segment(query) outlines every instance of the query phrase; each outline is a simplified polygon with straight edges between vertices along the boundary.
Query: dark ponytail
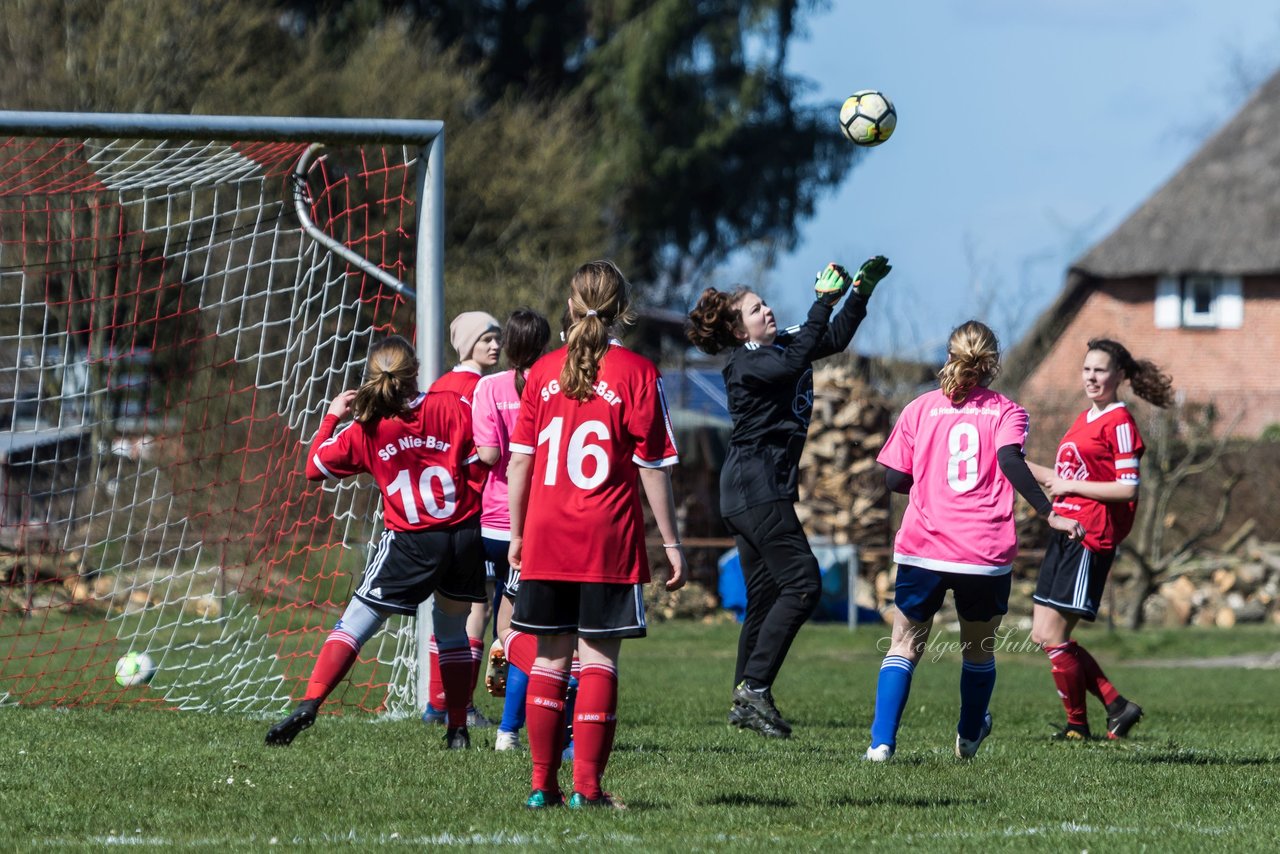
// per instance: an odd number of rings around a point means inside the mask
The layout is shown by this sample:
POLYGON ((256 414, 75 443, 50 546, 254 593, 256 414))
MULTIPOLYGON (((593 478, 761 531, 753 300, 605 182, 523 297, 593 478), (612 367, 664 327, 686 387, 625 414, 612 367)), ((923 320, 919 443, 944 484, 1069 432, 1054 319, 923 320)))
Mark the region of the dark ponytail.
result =
POLYGON ((544 352, 550 337, 550 329, 548 319, 532 309, 519 308, 511 312, 506 322, 503 334, 504 349, 509 367, 514 371, 515 388, 518 396, 523 393, 526 372, 544 352))
POLYGON ((740 286, 733 291, 725 292, 710 287, 704 290, 693 310, 689 313, 685 328, 686 337, 696 348, 709 355, 714 355, 722 351, 742 344, 744 339, 738 336, 743 330, 741 310, 742 299, 749 291, 746 287, 740 286))
POLYGON ((1120 343, 1112 339, 1096 338, 1088 342, 1087 351, 1097 351, 1106 353, 1111 359, 1113 367, 1122 371, 1136 394, 1142 399, 1160 408, 1166 408, 1174 403, 1174 394, 1171 377, 1161 371, 1157 365, 1149 360, 1138 360, 1120 343))

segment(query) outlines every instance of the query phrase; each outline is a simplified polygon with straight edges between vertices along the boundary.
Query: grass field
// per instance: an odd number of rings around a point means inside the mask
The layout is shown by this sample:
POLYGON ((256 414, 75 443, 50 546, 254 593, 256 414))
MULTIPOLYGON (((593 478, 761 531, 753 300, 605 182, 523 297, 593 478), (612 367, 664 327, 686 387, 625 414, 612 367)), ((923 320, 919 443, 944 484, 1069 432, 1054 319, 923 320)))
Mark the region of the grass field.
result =
MULTIPOLYGON (((1015 634, 1000 657, 993 734, 975 760, 964 764, 952 757, 959 671, 954 634, 941 634, 916 676, 895 759, 884 766, 859 762, 867 740, 882 631, 815 625, 803 630, 774 693, 797 733, 787 742, 768 741, 725 725, 736 626, 661 623, 647 640, 624 644, 619 732, 606 783, 630 806, 626 812, 526 811, 528 754, 493 753, 493 730, 475 731, 472 752, 445 752, 438 730, 411 720, 382 721, 359 714, 325 717, 287 749, 262 747, 267 722, 246 717, 146 710, 4 708, 0 713, 0 840, 16 849, 98 850, 114 846, 227 850, 364 848, 424 844, 470 848, 616 850, 842 850, 867 848, 949 850, 1274 850, 1280 809, 1280 670, 1161 666, 1176 658, 1234 655, 1280 649, 1280 630, 1082 633, 1120 688, 1148 710, 1130 741, 1072 744, 1050 741, 1051 727, 1063 717, 1044 658, 1015 634)), ((1096 730, 1104 719, 1091 699, 1096 730)))

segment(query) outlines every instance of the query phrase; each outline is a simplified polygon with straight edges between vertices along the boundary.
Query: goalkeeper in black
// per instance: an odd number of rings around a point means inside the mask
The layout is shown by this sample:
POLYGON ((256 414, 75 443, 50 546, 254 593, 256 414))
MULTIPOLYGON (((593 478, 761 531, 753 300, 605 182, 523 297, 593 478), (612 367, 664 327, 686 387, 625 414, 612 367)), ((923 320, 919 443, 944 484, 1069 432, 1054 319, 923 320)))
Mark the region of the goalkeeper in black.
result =
POLYGON ((891 268, 884 256, 875 256, 852 275, 833 263, 817 275, 816 298, 803 325, 779 332, 772 310, 757 294, 743 287, 727 293, 708 287, 689 316, 686 332, 690 341, 706 354, 729 353, 723 372, 733 426, 720 484, 722 517, 737 543, 747 594, 747 608, 739 642, 729 723, 771 737, 788 738, 792 728, 777 710, 770 690, 797 632, 818 606, 821 584, 820 569, 795 511, 799 465, 813 408, 812 362, 845 350, 865 315, 868 297, 891 268), (833 318, 834 308, 849 290, 852 296, 833 318))

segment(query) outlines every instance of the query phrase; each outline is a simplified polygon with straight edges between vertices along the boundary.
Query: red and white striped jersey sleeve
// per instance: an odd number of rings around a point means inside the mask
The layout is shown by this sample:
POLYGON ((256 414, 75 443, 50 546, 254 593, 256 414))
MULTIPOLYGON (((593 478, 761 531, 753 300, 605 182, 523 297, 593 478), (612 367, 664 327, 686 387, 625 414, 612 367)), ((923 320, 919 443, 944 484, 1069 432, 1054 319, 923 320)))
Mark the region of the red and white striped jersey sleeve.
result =
POLYGON ((1135 422, 1125 409, 1120 409, 1121 417, 1117 418, 1108 431, 1107 438, 1112 445, 1117 482, 1136 485, 1140 482, 1139 471, 1139 461, 1145 449, 1135 422))
POLYGON ((649 370, 643 371, 633 391, 634 405, 628 409, 627 427, 635 444, 635 450, 631 460, 637 465, 646 468, 659 468, 673 466, 679 462, 674 433, 665 398, 661 377, 651 365, 645 365, 649 370))

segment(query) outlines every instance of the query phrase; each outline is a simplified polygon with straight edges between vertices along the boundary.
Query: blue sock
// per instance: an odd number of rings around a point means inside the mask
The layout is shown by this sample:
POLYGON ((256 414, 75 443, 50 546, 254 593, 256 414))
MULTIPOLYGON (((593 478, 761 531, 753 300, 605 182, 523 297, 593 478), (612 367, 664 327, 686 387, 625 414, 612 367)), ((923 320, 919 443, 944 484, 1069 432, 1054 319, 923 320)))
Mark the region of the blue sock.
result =
POLYGON ((985 715, 987 714, 996 679, 996 664, 993 658, 985 662, 975 664, 967 660, 963 662, 960 684, 961 704, 960 715, 957 732, 963 739, 974 740, 980 735, 985 715))
POLYGON ((882 663, 879 675, 875 701, 875 713, 871 729, 871 746, 896 745, 896 735, 909 693, 914 666, 913 662, 902 656, 888 655, 882 663))
POLYGON ((525 704, 529 675, 512 664, 508 663, 507 683, 501 722, 498 726, 498 731, 509 732, 517 732, 523 727, 525 719, 525 704))

